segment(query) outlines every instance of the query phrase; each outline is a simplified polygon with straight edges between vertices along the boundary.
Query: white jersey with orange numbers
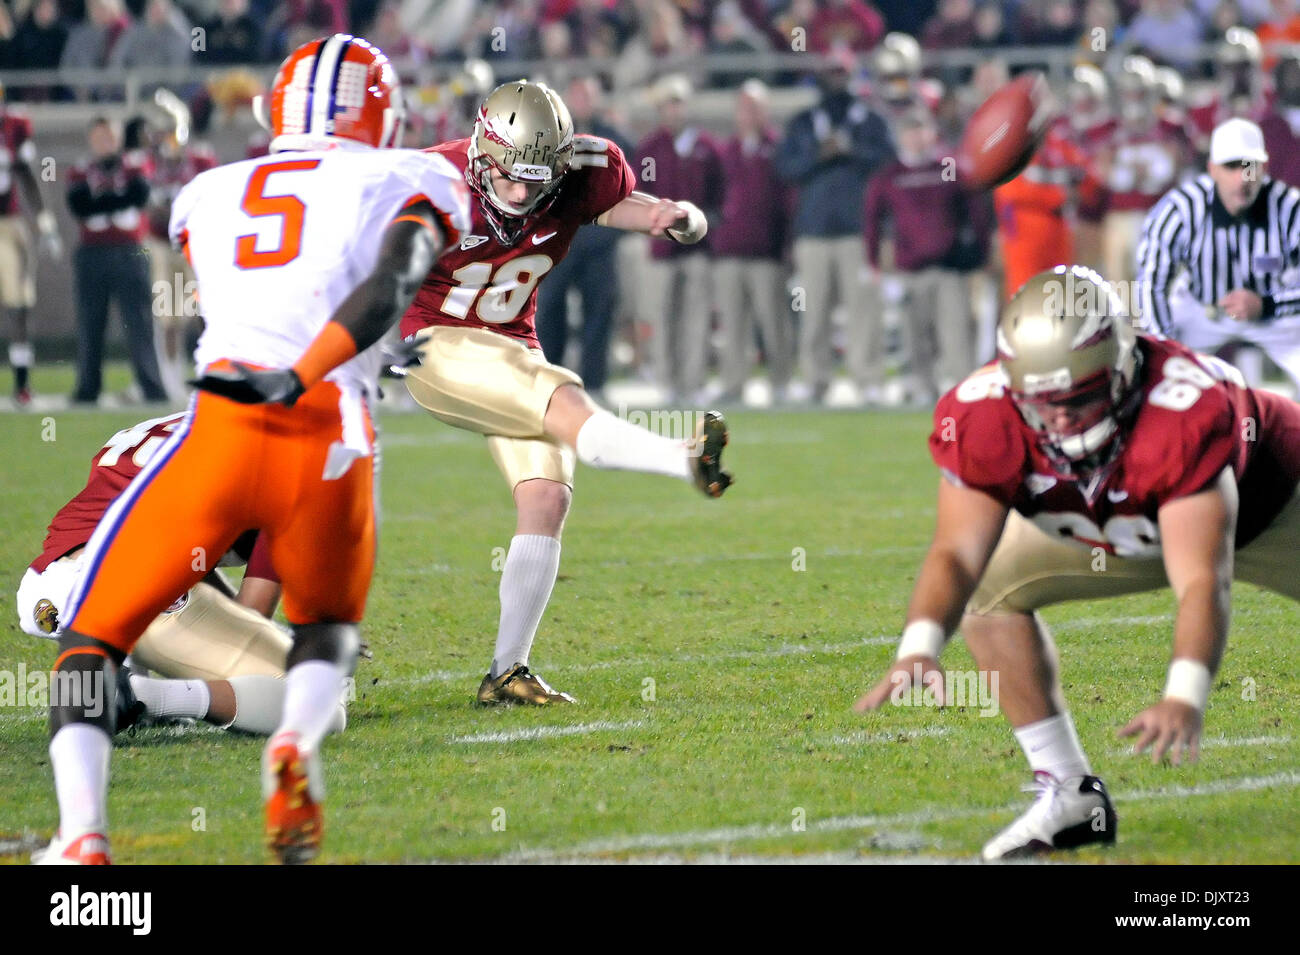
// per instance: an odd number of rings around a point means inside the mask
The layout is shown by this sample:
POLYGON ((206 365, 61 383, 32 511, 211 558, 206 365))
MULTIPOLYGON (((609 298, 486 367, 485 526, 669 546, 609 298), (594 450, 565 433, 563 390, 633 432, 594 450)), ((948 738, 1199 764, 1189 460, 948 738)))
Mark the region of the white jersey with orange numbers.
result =
MULTIPOLYGON (((448 247, 469 229, 469 193, 460 171, 442 157, 413 150, 376 149, 340 140, 321 150, 283 152, 219 167, 196 176, 176 197, 170 223, 170 236, 184 248, 197 276, 200 310, 206 325, 194 355, 199 371, 222 358, 273 368, 292 367, 341 303, 375 268, 385 228, 412 202, 426 198, 440 214, 448 247)), ((382 360, 378 344, 330 372, 325 379, 336 383, 345 395, 373 396, 382 360)))

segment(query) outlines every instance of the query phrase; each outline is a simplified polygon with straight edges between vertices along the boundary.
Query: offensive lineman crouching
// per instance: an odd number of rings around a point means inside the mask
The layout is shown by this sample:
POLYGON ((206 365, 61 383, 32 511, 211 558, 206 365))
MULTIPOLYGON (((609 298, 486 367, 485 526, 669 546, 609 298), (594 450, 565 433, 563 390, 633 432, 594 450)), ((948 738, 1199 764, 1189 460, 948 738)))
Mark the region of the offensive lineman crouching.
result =
POLYGON ((942 673, 937 659, 946 638, 960 627, 979 670, 999 673, 1000 701, 1030 764, 1040 796, 1030 809, 984 847, 985 860, 1115 840, 1115 814, 1104 785, 1091 769, 1064 703, 1052 639, 1036 610, 1054 603, 1171 588, 1179 603, 1165 697, 1130 720, 1120 735, 1137 736, 1135 753, 1153 745, 1153 759, 1196 757, 1208 693, 1227 640, 1231 581, 1236 577, 1300 601, 1296 556, 1300 549, 1300 404, 1243 386, 1236 370, 1175 343, 1133 332, 1112 289, 1090 270, 1060 267, 1033 277, 1006 306, 997 330, 998 364, 979 370, 939 401, 929 447, 941 471, 935 536, 917 578, 895 666, 857 705, 860 710, 879 708, 896 690, 910 688, 914 664, 942 701, 942 673), (1092 296, 1062 296, 1068 279, 1094 286, 1092 296), (1093 569, 1095 547, 1107 552, 1104 571, 1093 569))

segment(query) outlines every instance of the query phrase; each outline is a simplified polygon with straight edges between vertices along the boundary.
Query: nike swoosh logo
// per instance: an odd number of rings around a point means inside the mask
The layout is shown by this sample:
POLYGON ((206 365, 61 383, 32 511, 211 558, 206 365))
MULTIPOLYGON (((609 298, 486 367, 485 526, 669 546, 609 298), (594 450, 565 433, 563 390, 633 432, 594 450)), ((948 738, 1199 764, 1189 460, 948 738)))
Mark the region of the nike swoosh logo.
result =
POLYGON ((545 235, 534 235, 532 238, 532 244, 538 245, 548 240, 558 234, 558 230, 557 230, 545 235))

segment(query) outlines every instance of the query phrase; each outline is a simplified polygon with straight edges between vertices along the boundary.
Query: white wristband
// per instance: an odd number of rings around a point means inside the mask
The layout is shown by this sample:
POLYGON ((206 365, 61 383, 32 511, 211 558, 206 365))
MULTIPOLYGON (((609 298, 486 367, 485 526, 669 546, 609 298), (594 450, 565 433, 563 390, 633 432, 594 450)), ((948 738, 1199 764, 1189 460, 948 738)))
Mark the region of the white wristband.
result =
POLYGON ((702 211, 692 203, 685 201, 680 201, 676 204, 686 210, 688 222, 685 229, 679 230, 670 228, 665 230, 671 238, 682 244, 694 244, 703 239, 707 233, 707 220, 702 211))
POLYGON ((1189 704, 1201 711, 1206 707, 1212 678, 1209 668, 1201 662, 1184 658, 1177 658, 1171 663, 1164 695, 1164 699, 1176 699, 1189 704))
POLYGON ((905 627, 898 648, 896 660, 911 656, 924 656, 937 659, 941 652, 946 641, 943 627, 933 620, 921 619, 912 622, 905 627))

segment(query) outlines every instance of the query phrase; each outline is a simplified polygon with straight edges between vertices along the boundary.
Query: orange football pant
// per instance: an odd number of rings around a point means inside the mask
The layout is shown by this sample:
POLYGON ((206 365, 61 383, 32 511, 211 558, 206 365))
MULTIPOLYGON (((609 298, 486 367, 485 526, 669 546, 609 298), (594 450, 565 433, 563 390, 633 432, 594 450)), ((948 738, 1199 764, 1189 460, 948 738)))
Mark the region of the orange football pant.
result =
MULTIPOLYGON (((73 594, 69 628, 128 652, 152 620, 211 570, 241 534, 255 528, 267 535, 272 563, 282 580, 284 612, 290 623, 358 622, 362 617, 375 559, 374 457, 359 457, 340 479, 322 479, 329 447, 342 436, 338 386, 325 381, 308 390, 291 409, 280 405, 243 405, 211 394, 199 393, 186 420, 106 513, 87 547, 85 575, 73 594)), ((366 428, 373 443, 373 430, 367 418, 366 428)))

